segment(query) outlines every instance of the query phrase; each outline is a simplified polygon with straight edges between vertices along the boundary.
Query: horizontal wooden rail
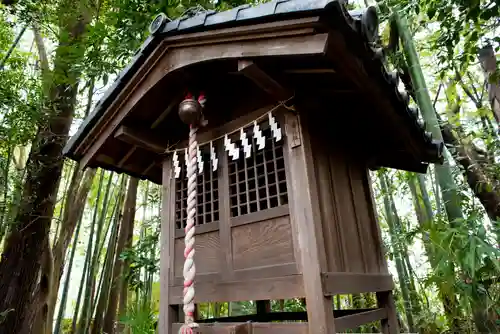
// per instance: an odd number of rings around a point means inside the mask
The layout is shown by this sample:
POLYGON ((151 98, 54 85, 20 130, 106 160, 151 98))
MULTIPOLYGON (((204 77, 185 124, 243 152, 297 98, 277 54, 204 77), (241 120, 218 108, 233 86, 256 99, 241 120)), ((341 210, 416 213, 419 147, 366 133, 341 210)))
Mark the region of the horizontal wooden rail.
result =
MULTIPOLYGON (((232 333, 237 334, 266 334, 281 330, 287 333, 296 334, 307 332, 307 312, 271 312, 264 314, 256 314, 209 319, 199 320, 201 333, 220 334, 232 333), (270 321, 284 321, 283 323, 273 323, 270 321), (285 321, 298 321, 290 323, 285 321)), ((376 309, 361 309, 339 310, 334 310, 335 324, 336 331, 341 332, 350 329, 354 329, 364 324, 388 318, 387 317, 387 310, 382 308, 376 309)), ((174 334, 178 331, 180 324, 173 324, 174 334)))
MULTIPOLYGON (((254 323, 242 325, 241 323, 217 323, 215 324, 201 324, 197 332, 204 334, 272 334, 276 333, 299 334, 308 334, 308 323, 254 323)), ((172 333, 178 333, 179 329, 183 324, 175 323, 172 326, 172 333)))
POLYGON ((361 293, 372 292, 391 291, 394 287, 392 276, 388 274, 349 273, 337 272, 328 272, 326 273, 322 273, 322 280, 324 295, 327 296, 331 296, 341 294, 361 293))
POLYGON ((355 329, 360 326, 364 324, 370 323, 378 320, 387 319, 387 310, 382 308, 378 308, 380 309, 376 309, 349 315, 335 319, 335 328, 337 332, 342 332, 348 329, 355 329))

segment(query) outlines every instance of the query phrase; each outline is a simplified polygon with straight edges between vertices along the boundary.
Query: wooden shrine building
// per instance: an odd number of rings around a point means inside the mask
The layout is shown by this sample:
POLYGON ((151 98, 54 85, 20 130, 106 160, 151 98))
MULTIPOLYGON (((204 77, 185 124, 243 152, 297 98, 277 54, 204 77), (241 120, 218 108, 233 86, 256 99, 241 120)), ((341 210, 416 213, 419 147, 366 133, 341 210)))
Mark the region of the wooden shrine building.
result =
POLYGON ((265 3, 255 7, 244 6, 223 12, 206 11, 173 21, 160 14, 150 26, 151 34, 65 148, 64 155, 81 162, 83 167, 100 167, 163 184, 161 236, 161 302, 159 333, 178 333, 182 320, 184 249, 187 196, 187 151, 189 128, 179 117, 179 105, 188 100, 201 106, 206 123, 198 128, 195 234, 195 303, 211 302, 305 298, 308 312, 275 312, 237 317, 197 320, 201 333, 265 333, 316 334, 341 332, 379 319, 384 333, 397 333, 398 329, 392 297, 393 281, 384 258, 367 170, 386 167, 425 173, 429 164, 442 162, 442 143, 434 141, 425 130, 417 109, 409 107, 409 95, 399 88, 398 76, 388 71, 378 37, 378 20, 374 8, 357 12, 347 11, 344 2, 337 0, 285 0, 265 3), (335 294, 376 292, 379 308, 358 310, 333 310, 332 298, 335 294))

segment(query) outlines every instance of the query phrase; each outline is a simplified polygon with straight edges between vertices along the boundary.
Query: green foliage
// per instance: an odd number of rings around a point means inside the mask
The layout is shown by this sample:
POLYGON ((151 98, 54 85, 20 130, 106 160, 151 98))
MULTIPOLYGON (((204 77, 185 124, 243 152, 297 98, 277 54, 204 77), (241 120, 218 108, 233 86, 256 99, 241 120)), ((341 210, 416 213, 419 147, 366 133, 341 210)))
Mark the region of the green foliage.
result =
POLYGON ((140 304, 132 303, 132 306, 127 309, 127 314, 120 318, 120 323, 130 328, 131 333, 138 334, 156 334, 156 329, 157 317, 151 308, 149 304, 140 304))
MULTIPOLYGON (((29 140, 34 136, 36 128, 35 125, 39 117, 38 107, 40 102, 40 86, 37 78, 30 75, 26 69, 28 64, 33 61, 30 53, 14 50, 5 64, 5 66, 0 72, 0 149, 4 149, 13 145, 26 145, 29 140)), ((8 21, 8 14, 4 10, 0 9, 0 57, 4 58, 14 39, 15 38, 12 23, 8 21)))
MULTIPOLYGON (((121 260, 130 262, 130 269, 128 272, 127 277, 131 289, 136 290, 136 289, 143 290, 146 288, 145 284, 147 283, 141 276, 142 272, 144 271, 149 274, 157 274, 159 271, 159 258, 155 251, 157 245, 159 240, 159 228, 140 238, 133 248, 130 248, 123 251, 120 256, 121 260)), ((159 217, 153 217, 149 223, 158 222, 159 217)))
POLYGON ((61 324, 60 333, 65 334, 69 334, 71 333, 72 319, 62 319, 61 324))
POLYGON ((421 27, 434 23, 439 25, 431 40, 431 46, 437 57, 442 71, 450 70, 454 71, 457 65, 462 69, 465 69, 475 62, 479 47, 490 42, 498 53, 500 46, 500 39, 494 32, 500 25, 498 18, 500 14, 500 5, 498 1, 478 0, 474 1, 410 0, 388 1, 389 6, 400 10, 407 15, 415 16, 421 27))
POLYGON ((491 235, 484 226, 483 222, 475 217, 471 217, 467 221, 454 227, 447 227, 443 224, 437 224, 427 230, 431 240, 437 250, 435 254, 438 264, 439 262, 438 271, 429 280, 429 282, 437 282, 444 279, 447 280, 439 283, 451 284, 455 285, 461 295, 468 299, 475 300, 486 295, 492 297, 491 288, 498 282, 500 270, 500 264, 497 262, 500 257, 500 250, 494 246, 494 242, 491 235), (461 270, 456 275, 449 271, 450 266, 448 265, 450 262, 459 264, 461 270), (454 281, 450 282, 449 277, 455 277, 454 281))

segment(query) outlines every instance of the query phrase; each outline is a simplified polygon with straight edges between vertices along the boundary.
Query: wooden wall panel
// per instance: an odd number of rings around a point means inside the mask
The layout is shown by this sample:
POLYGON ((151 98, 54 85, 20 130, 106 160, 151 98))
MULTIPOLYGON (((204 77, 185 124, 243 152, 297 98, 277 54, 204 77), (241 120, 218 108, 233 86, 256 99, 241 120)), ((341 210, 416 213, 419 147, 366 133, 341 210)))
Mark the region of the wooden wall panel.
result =
POLYGON ((372 199, 370 187, 369 183, 370 181, 367 176, 368 171, 365 167, 359 164, 351 164, 350 173, 351 186, 353 197, 358 219, 358 226, 360 226, 360 232, 363 243, 363 251, 366 267, 366 271, 372 273, 381 273, 386 272, 385 268, 385 264, 382 259, 383 253, 381 242, 378 232, 378 222, 374 218, 375 216, 372 211, 374 203, 370 203, 372 199))
MULTIPOLYGON (((258 279, 252 279, 224 282, 215 279, 211 281, 195 282, 196 298, 196 303, 207 302, 247 301, 252 300, 287 299, 300 297, 304 296, 304 289, 302 275, 291 275, 287 276, 258 279)), ((183 288, 182 284, 171 287, 169 298, 170 304, 182 304, 183 288)))
POLYGON ((325 150, 326 146, 319 146, 315 153, 315 171, 317 178, 317 182, 318 196, 320 204, 320 210, 323 236, 324 240, 327 266, 324 270, 326 271, 339 272, 343 271, 345 267, 345 241, 341 237, 340 225, 334 222, 339 221, 339 205, 333 192, 333 187, 330 166, 330 162, 328 158, 328 154, 325 150))
POLYGON ((343 247, 343 267, 341 271, 350 272, 365 272, 364 261, 362 249, 362 243, 365 241, 360 238, 359 229, 364 227, 358 225, 360 222, 355 207, 350 185, 349 172, 346 157, 331 150, 329 156, 330 165, 329 163, 333 189, 333 194, 337 208, 337 218, 335 222, 338 226, 343 247))
MULTIPOLYGON (((205 233, 194 236, 196 237, 195 246, 195 261, 197 274, 218 273, 221 268, 220 245, 219 231, 205 233)), ((175 277, 182 277, 182 274, 184 262, 184 238, 179 238, 175 240, 175 246, 174 254, 175 258, 174 263, 174 273, 175 277)))
POLYGON ((288 216, 233 227, 231 232, 233 259, 233 268, 236 270, 256 267, 278 265, 294 262, 294 255, 293 246, 289 216, 288 216))
POLYGON ((368 182, 366 165, 362 161, 363 157, 356 157, 354 152, 346 152, 330 138, 330 134, 323 131, 310 131, 313 150, 318 193, 320 201, 321 221, 327 259, 327 271, 334 272, 369 273, 379 273, 384 272, 385 265, 382 259, 381 245, 377 231, 378 227, 373 210, 370 186, 368 182), (334 144, 324 145, 325 140, 334 144))

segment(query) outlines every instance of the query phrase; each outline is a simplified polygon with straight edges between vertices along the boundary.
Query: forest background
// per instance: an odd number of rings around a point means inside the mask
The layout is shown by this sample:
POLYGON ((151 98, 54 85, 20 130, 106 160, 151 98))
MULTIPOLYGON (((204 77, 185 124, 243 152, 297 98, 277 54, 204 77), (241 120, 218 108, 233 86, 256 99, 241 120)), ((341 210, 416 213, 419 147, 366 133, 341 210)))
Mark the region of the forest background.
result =
MULTIPOLYGON (((149 23, 157 13, 164 12, 171 19, 205 9, 223 10, 251 2, 240 0, 217 1, 139 0, 0 0, 0 244, 3 256, 0 262, 0 333, 112 333, 115 327, 132 329, 132 333, 153 333, 159 306, 159 233, 160 189, 157 185, 102 170, 89 169, 82 172, 76 162, 62 159, 61 149, 147 36, 149 23), (47 246, 52 249, 53 261, 48 265, 44 261, 47 246)), ((442 137, 447 146, 444 166, 431 166, 427 175, 384 169, 371 173, 387 259, 396 284, 395 297, 402 331, 425 333, 455 333, 498 332, 500 328, 500 228, 500 169, 499 164, 500 78, 497 62, 500 46, 500 5, 498 1, 391 0, 375 1, 349 3, 350 8, 377 7, 381 20, 381 40, 393 68, 402 69, 401 77, 422 110, 422 116, 436 138, 442 137), (391 27, 398 27, 401 42, 390 37, 391 27), (418 50, 419 60, 412 54, 410 45, 418 50)), ((248 314, 255 311, 255 302, 201 304, 198 310, 201 317, 248 314)), ((372 294, 337 296, 335 308, 374 307, 376 302, 372 294)), ((272 300, 272 310, 296 311, 306 309, 303 300, 272 300)), ((355 331, 370 333, 375 325, 366 325, 355 331)))

